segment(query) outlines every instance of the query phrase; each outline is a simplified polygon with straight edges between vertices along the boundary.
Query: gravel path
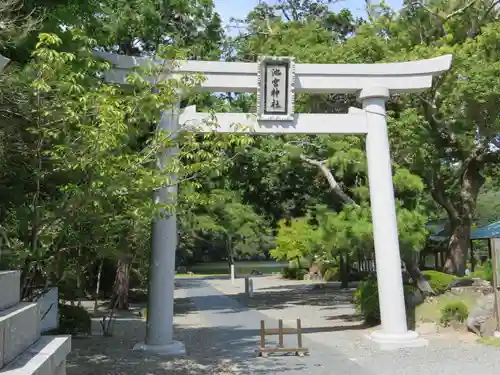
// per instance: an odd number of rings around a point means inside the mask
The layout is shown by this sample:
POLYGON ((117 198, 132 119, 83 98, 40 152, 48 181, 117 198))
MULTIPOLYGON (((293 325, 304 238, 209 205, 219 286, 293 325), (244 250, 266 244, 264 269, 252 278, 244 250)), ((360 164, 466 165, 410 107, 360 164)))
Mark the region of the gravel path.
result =
MULTIPOLYGON (((249 306, 272 320, 279 318, 291 322, 298 317, 302 318, 303 326, 307 328, 305 336, 311 351, 311 358, 326 356, 329 364, 335 368, 335 374, 350 374, 350 368, 345 367, 346 361, 357 364, 359 371, 355 374, 390 375, 427 375, 431 374, 452 375, 463 373, 482 375, 496 375, 500 373, 500 349, 476 344, 473 334, 458 333, 438 334, 433 331, 421 332, 429 341, 429 346, 422 348, 405 349, 391 352, 381 351, 364 338, 369 331, 355 316, 350 300, 353 291, 344 292, 332 289, 316 289, 309 283, 296 282, 267 277, 254 279, 254 296, 249 299, 242 296, 244 280, 237 280, 234 286, 227 280, 206 280, 220 294, 227 294, 239 307, 240 312, 245 310, 244 306, 249 306)), ((313 370, 312 374, 323 374, 313 370)))
MULTIPOLYGON (((338 351, 326 345, 316 343, 306 337, 304 339, 304 346, 310 348, 312 354, 306 357, 286 356, 271 356, 267 358, 260 358, 256 356, 256 350, 259 346, 259 332, 260 320, 264 319, 269 327, 276 325, 275 320, 259 311, 247 309, 235 299, 221 294, 209 281, 189 280, 183 280, 182 283, 185 288, 186 296, 201 314, 204 326, 208 326, 207 331, 214 340, 212 344, 221 357, 233 359, 242 374, 274 374, 301 375, 305 374, 318 375, 342 374, 349 375, 375 375, 370 371, 365 369, 338 351), (331 371, 333 365, 336 369, 331 371)), ((271 339, 269 344, 273 345, 271 339)))

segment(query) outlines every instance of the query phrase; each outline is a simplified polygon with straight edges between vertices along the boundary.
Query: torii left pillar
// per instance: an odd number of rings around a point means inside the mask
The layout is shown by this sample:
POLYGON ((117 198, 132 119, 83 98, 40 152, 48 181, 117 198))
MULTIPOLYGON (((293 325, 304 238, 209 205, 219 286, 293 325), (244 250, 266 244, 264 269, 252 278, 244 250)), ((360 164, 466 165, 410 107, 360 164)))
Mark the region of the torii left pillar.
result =
MULTIPOLYGON (((145 342, 134 345, 134 350, 139 350, 168 355, 181 356, 187 354, 184 344, 173 339, 173 318, 175 279, 175 258, 177 243, 177 224, 175 209, 167 215, 154 219, 152 230, 152 247, 150 265, 146 335, 145 342)), ((171 176, 170 186, 159 187, 153 194, 154 204, 165 203, 170 203, 174 204, 177 196, 177 189, 176 176, 171 176)), ((174 138, 178 130, 178 107, 171 110, 164 112, 157 131, 168 131, 174 138)), ((158 163, 160 169, 164 169, 166 163, 170 162, 172 157, 178 152, 176 145, 160 155, 158 163)))

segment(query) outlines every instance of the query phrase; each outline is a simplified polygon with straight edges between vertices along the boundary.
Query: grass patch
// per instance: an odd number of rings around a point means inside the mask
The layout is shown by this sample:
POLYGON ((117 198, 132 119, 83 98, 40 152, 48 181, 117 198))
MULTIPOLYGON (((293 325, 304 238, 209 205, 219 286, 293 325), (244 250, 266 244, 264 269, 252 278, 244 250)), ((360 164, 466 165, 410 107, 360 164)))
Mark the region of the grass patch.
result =
POLYGON ((500 338, 492 337, 482 337, 477 340, 478 343, 489 346, 498 347, 500 348, 500 338))
POLYGON ((416 307, 416 322, 430 322, 439 323, 441 318, 441 310, 448 304, 461 301, 466 305, 469 311, 471 311, 479 295, 464 293, 458 296, 450 294, 446 294, 429 299, 420 305, 416 307))

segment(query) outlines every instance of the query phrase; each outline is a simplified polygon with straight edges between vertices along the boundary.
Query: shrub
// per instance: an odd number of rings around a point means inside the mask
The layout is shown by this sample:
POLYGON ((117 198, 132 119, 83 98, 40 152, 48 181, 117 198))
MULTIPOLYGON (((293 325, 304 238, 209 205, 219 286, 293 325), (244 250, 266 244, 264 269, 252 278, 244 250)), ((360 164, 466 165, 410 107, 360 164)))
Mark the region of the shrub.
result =
POLYGON ((64 304, 59 304, 59 332, 62 334, 91 334, 91 317, 85 308, 79 306, 75 306, 64 304))
POLYGON ((340 273, 338 267, 330 267, 332 268, 328 268, 324 273, 324 277, 323 277, 325 281, 336 281, 340 280, 340 273))
POLYGON ((375 277, 376 274, 373 272, 368 271, 364 271, 350 270, 349 273, 348 278, 350 282, 355 281, 360 281, 365 280, 372 277, 375 277))
POLYGON ((492 283, 493 281, 493 272, 491 260, 487 260, 484 264, 478 265, 477 264, 474 271, 471 275, 471 277, 474 277, 479 278, 483 280, 486 280, 492 283))
MULTIPOLYGON (((361 282, 355 292, 354 297, 354 303, 358 313, 362 314, 365 322, 370 325, 375 325, 380 323, 380 313, 378 293, 378 287, 376 278, 373 277, 361 282)), ((411 285, 404 285, 404 292, 406 296, 413 292, 417 289, 411 285)))
POLYGON ((296 267, 285 267, 287 268, 283 268, 282 273, 283 278, 288 279, 299 280, 303 280, 304 276, 309 272, 305 269, 296 267))
POLYGON ((456 322, 463 323, 467 319, 469 311, 467 307, 464 302, 460 301, 453 301, 455 302, 450 302, 444 306, 441 310, 441 314, 440 323, 445 326, 449 326, 451 322, 456 322))
POLYGON ((372 325, 377 325, 380 321, 380 315, 378 293, 377 281, 375 278, 371 278, 361 282, 355 292, 354 297, 354 302, 356 309, 361 315, 362 313, 365 323, 372 325))
POLYGON ((456 276, 433 270, 422 271, 423 274, 429 282, 430 286, 431 286, 435 293, 439 295, 444 293, 447 291, 448 287, 456 277, 456 276))

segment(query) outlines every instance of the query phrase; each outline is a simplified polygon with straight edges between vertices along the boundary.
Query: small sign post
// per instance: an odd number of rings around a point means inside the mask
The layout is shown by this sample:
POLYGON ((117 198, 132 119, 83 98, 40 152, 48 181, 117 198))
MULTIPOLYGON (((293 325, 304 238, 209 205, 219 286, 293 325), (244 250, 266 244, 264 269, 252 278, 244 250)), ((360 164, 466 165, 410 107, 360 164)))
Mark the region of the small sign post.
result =
POLYGON ((253 289, 253 281, 251 278, 247 277, 245 277, 245 294, 250 297, 254 296, 253 295, 254 290, 253 289))
POLYGON ((295 95, 294 91, 295 83, 295 63, 293 57, 272 57, 264 56, 259 59, 258 67, 257 114, 257 118, 262 121, 286 121, 290 122, 294 120, 294 107, 295 95))

